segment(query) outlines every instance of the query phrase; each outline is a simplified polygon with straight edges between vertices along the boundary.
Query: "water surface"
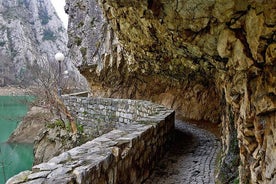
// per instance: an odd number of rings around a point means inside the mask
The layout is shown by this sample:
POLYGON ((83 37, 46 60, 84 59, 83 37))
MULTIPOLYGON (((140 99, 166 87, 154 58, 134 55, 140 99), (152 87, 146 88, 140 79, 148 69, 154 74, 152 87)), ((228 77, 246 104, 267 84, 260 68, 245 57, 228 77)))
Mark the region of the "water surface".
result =
POLYGON ((6 142, 13 131, 21 121, 23 117, 27 112, 28 108, 27 103, 30 99, 29 97, 21 96, 0 96, 0 155, 0 184, 4 184, 6 180, 21 171, 30 169, 32 165, 33 161, 33 145, 27 144, 10 144, 6 142))

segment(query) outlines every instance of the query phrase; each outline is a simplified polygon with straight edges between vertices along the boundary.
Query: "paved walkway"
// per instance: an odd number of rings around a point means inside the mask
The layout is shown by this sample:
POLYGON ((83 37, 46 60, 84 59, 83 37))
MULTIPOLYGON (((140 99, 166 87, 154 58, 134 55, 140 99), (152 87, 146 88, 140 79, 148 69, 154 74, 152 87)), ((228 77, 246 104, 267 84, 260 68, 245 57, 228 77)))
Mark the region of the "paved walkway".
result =
POLYGON ((214 171, 216 156, 220 148, 220 143, 218 139, 212 134, 208 131, 197 128, 197 127, 178 120, 176 120, 176 139, 175 143, 170 150, 161 161, 160 161, 150 177, 144 184, 214 184, 214 171))

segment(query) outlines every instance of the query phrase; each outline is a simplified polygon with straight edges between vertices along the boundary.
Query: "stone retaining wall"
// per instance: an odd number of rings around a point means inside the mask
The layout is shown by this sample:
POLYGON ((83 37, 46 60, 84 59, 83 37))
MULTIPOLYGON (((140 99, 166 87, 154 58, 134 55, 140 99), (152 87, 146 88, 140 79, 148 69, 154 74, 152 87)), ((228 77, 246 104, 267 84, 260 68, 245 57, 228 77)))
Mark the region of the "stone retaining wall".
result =
POLYGON ((150 102, 119 99, 105 99, 70 97, 64 97, 65 103, 76 116, 79 123, 83 125, 84 129, 97 129, 97 132, 100 136, 95 139, 61 154, 44 163, 32 167, 32 171, 24 171, 10 179, 7 183, 33 183, 37 184, 42 183, 87 183, 100 184, 104 183, 113 184, 121 184, 142 183, 149 175, 150 171, 163 154, 169 142, 173 138, 172 133, 174 126, 174 111, 150 102), (111 131, 107 133, 98 130, 106 128, 111 131))
POLYGON ((69 109, 73 115, 73 116, 77 117, 77 123, 83 126, 84 133, 97 137, 103 134, 108 132, 113 129, 118 128, 120 129, 131 124, 143 121, 143 117, 149 119, 150 117, 155 118, 163 113, 167 113, 167 109, 162 106, 152 103, 148 101, 136 100, 122 99, 100 98, 92 98, 70 97, 64 97, 63 100, 65 104, 69 109))

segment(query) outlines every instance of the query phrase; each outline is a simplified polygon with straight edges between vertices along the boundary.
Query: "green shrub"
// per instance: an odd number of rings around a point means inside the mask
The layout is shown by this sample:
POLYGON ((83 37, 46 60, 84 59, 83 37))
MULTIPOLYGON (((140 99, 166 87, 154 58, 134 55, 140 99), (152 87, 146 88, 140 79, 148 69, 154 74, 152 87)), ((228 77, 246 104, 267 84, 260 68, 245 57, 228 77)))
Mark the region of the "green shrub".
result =
POLYGON ((79 124, 78 123, 77 128, 79 133, 83 133, 84 132, 84 128, 83 125, 79 124))
POLYGON ((97 18, 93 17, 90 23, 91 28, 92 28, 96 27, 95 23, 96 19, 97 18))
POLYGON ((84 26, 84 22, 80 21, 82 22, 79 22, 78 27, 79 28, 83 26, 84 26))
POLYGON ((81 53, 83 58, 86 59, 87 49, 88 48, 83 47, 79 49, 81 50, 80 51, 81 53))
POLYGON ((5 41, 0 41, 0 46, 2 47, 7 43, 5 41))
POLYGON ((48 23, 51 19, 51 17, 49 16, 47 11, 45 10, 41 11, 39 11, 39 17, 41 21, 41 24, 44 25, 48 24, 48 23))
POLYGON ((240 182, 239 183, 239 178, 234 178, 236 179, 232 182, 235 184, 239 184, 240 182))
POLYGON ((76 42, 77 46, 80 46, 82 42, 82 39, 80 37, 76 37, 76 42))
POLYGON ((55 121, 55 125, 58 127, 64 128, 64 122, 62 120, 58 119, 55 121))
POLYGON ((48 40, 55 41, 56 39, 56 35, 55 37, 54 32, 48 29, 46 30, 44 30, 43 35, 43 40, 48 40))

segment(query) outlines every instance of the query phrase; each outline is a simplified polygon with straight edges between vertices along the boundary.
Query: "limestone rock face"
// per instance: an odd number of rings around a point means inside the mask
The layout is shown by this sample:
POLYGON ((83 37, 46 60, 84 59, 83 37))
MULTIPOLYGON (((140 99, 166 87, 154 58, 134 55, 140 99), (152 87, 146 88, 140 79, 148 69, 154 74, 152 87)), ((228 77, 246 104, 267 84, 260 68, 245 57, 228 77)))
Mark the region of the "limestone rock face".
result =
POLYGON ((67 0, 66 10, 70 17, 68 30, 69 38, 68 44, 72 59, 76 60, 80 71, 89 82, 93 95, 113 97, 147 99, 163 104, 174 109, 185 118, 210 120, 214 122, 221 120, 223 148, 222 170, 231 174, 219 172, 219 180, 222 184, 231 180, 239 175, 239 180, 243 183, 273 183, 275 179, 276 142, 275 138, 276 84, 276 45, 276 2, 272 0, 248 0, 244 1, 212 0, 190 0, 186 1, 150 0, 132 0, 128 1, 96 0, 87 1, 81 0, 67 0))
MULTIPOLYGON (((193 10, 197 8, 201 9, 205 9, 212 6, 215 2, 199 2, 197 7, 190 2, 189 4, 181 4, 173 3, 171 6, 164 2, 160 4, 153 2, 149 5, 147 1, 131 1, 125 4, 121 2, 116 3, 112 1, 103 3, 92 0, 88 2, 84 1, 74 0, 67 2, 66 10, 69 15, 69 24, 68 28, 70 55, 74 61, 76 61, 81 73, 85 76, 89 82, 93 95, 98 96, 127 98, 146 99, 154 101, 175 109, 179 112, 183 112, 185 117, 198 120, 203 119, 218 122, 220 115, 219 102, 220 96, 218 90, 215 89, 214 72, 215 67, 211 63, 214 59, 209 51, 214 52, 218 55, 216 49, 215 38, 208 37, 209 33, 205 36, 204 40, 199 40, 195 33, 200 32, 204 33, 209 29, 207 25, 209 18, 204 18, 206 17, 203 12, 193 15, 193 10), (183 25, 184 15, 189 14, 191 17, 183 25), (184 9, 190 10, 188 14, 184 9), (196 21, 191 20, 195 16, 196 21), (189 24, 194 21, 194 25, 189 24), (208 47, 214 48, 212 51, 208 47)), ((215 63, 220 66, 220 61, 215 63)))
POLYGON ((79 134, 74 134, 70 132, 63 127, 54 123, 47 126, 51 126, 43 129, 42 130, 36 138, 34 142, 34 165, 40 164, 40 163, 49 161, 52 158, 58 155, 79 145, 80 144, 79 142, 80 138, 79 134))
MULTIPOLYGON (((0 86, 13 84, 20 85, 30 85, 34 78, 34 68, 38 65, 40 71, 48 69, 52 66, 57 64, 53 56, 58 52, 63 52, 66 56, 68 51, 66 44, 68 39, 67 37, 66 30, 63 26, 61 21, 58 17, 53 6, 52 5, 50 0, 39 1, 35 0, 0 0, 0 55, 1 59, 0 66, 0 86)), ((80 79, 80 76, 70 60, 66 57, 66 64, 63 65, 63 70, 68 70, 72 78, 80 79)))
POLYGON ((31 108, 30 109, 27 114, 19 124, 15 130, 13 131, 8 140, 8 142, 15 143, 24 143, 33 144, 39 132, 45 129, 45 126, 46 122, 50 122, 52 118, 52 116, 49 110, 45 108, 35 106, 31 108))

